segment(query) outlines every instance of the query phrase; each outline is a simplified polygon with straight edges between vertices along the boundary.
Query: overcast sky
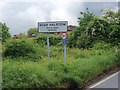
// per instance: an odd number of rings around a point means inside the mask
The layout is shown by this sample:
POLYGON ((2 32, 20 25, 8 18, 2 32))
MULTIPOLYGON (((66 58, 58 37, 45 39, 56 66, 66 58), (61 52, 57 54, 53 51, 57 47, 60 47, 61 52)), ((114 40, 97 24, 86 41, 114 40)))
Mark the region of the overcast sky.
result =
POLYGON ((78 12, 85 11, 85 8, 89 8, 89 11, 94 13, 99 16, 101 15, 101 10, 104 9, 111 8, 109 9, 117 10, 118 8, 118 0, 113 0, 110 2, 108 2, 104 0, 100 2, 95 2, 95 0, 92 0, 88 2, 88 0, 84 0, 84 2, 80 0, 60 0, 39 0, 41 1, 35 0, 30 0, 32 1, 24 0, 25 1, 21 0, 20 2, 13 0, 9 0, 9 2, 5 0, 0 0, 0 22, 5 23, 8 25, 10 32, 12 35, 22 33, 26 33, 28 29, 33 27, 37 27, 37 22, 54 21, 62 21, 60 20, 68 21, 68 24, 74 25, 78 25, 77 19, 80 15, 80 13, 78 12))

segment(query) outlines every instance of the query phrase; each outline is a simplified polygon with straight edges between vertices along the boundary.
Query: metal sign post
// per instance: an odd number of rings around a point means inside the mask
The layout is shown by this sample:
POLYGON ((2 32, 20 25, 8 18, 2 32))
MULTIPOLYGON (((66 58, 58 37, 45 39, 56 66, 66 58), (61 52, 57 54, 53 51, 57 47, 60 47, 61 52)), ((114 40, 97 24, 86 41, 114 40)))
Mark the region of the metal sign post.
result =
POLYGON ((49 40, 49 35, 50 34, 46 33, 47 38, 47 42, 48 54, 48 61, 50 58, 50 51, 49 40))
POLYGON ((66 64, 66 46, 67 40, 66 40, 68 36, 69 35, 65 32, 62 33, 62 40, 63 38, 62 43, 64 46, 64 64, 66 64))
POLYGON ((64 46, 64 64, 66 64, 66 43, 64 46))

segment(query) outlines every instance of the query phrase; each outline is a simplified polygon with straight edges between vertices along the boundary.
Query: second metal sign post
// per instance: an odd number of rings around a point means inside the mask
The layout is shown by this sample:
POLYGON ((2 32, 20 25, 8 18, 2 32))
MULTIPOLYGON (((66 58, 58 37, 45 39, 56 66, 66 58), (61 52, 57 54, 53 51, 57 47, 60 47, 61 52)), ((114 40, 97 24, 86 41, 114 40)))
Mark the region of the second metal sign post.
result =
POLYGON ((64 64, 66 64, 66 46, 67 40, 66 39, 68 38, 68 34, 65 32, 63 32, 62 35, 62 43, 64 46, 64 64))

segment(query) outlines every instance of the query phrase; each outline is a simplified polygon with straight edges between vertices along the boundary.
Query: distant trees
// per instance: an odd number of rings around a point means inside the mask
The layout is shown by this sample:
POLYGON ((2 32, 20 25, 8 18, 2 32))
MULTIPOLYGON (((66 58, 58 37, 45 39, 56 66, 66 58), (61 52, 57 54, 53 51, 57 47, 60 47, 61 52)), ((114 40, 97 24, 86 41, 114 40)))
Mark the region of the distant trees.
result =
POLYGON ((36 37, 37 33, 37 28, 30 28, 27 32, 28 37, 36 37))
POLYGON ((1 23, 0 21, 0 38, 2 41, 3 42, 7 41, 5 40, 11 37, 10 32, 9 34, 9 29, 5 23, 1 23))
POLYGON ((27 39, 27 35, 23 33, 19 33, 18 38, 21 39, 27 39))
POLYGON ((98 41, 103 41, 109 43, 111 43, 113 45, 119 45, 120 40, 119 36, 120 30, 120 20, 119 22, 120 11, 116 12, 110 10, 106 11, 106 12, 102 18, 101 16, 101 18, 88 11, 88 10, 89 9, 85 9, 87 10, 84 14, 84 12, 80 12, 81 16, 81 17, 78 18, 79 26, 75 28, 75 29, 71 34, 68 39, 68 46, 70 47, 87 48, 92 47, 93 44, 98 41))
MULTIPOLYGON (((73 30, 70 34, 68 38, 68 43, 67 43, 69 47, 87 48, 89 48, 95 45, 93 44, 100 41, 103 41, 107 43, 110 43, 112 45, 120 45, 120 19, 119 21, 120 17, 120 11, 115 11, 109 10, 109 9, 105 11, 103 16, 101 17, 99 17, 94 14, 88 11, 90 10, 86 9, 86 12, 80 12, 80 15, 82 15, 78 18, 79 26, 74 29, 76 30, 73 30)), ((6 39, 10 37, 9 29, 5 23, 4 24, 0 23, 0 28, 1 32, 0 33, 0 37, 4 43, 6 40, 6 39)), ((38 32, 37 33, 37 28, 31 28, 27 31, 27 35, 26 35, 22 33, 20 33, 18 38, 25 38, 26 40, 27 36, 30 37, 36 37, 38 32)), ((50 39, 52 44, 55 46, 57 41, 55 37, 54 39, 50 39), (52 41, 54 41, 54 44, 53 43, 52 41)), ((41 41, 41 42, 45 40, 46 38, 45 36, 41 37, 38 38, 37 41, 41 41)))

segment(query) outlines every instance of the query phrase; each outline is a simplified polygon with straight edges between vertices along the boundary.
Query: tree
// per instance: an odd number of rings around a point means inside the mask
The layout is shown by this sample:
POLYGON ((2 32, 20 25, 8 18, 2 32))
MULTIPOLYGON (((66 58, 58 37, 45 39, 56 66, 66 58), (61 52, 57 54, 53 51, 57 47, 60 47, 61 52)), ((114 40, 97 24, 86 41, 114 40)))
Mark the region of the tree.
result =
POLYGON ((27 37, 28 36, 23 33, 19 33, 18 38, 21 39, 26 39, 27 37))
POLYGON ((119 45, 120 40, 119 36, 120 30, 120 19, 119 21, 120 15, 120 11, 116 12, 108 10, 107 12, 106 10, 106 14, 102 17, 99 17, 90 12, 86 8, 87 12, 83 13, 85 12, 80 12, 81 16, 81 17, 78 18, 79 26, 73 31, 68 39, 68 46, 70 47, 87 48, 92 47, 93 44, 98 41, 103 41, 109 43, 111 43, 113 45, 119 45), (74 40, 74 45, 73 43, 74 40))
POLYGON ((27 33, 28 37, 36 37, 37 35, 37 29, 35 28, 30 28, 27 33))
POLYGON ((82 17, 78 17, 79 22, 78 20, 79 23, 79 26, 86 26, 90 21, 94 19, 95 15, 87 10, 89 9, 87 8, 86 7, 86 12, 84 13, 85 12, 80 12, 81 16, 82 17))
POLYGON ((3 25, 0 21, 0 38, 2 39, 2 43, 3 42, 7 41, 5 40, 11 37, 9 32, 9 28, 7 27, 5 23, 3 25))
POLYGON ((116 11, 114 11, 109 9, 105 11, 107 12, 104 13, 103 19, 109 23, 109 27, 106 27, 108 36, 108 40, 106 40, 114 45, 120 45, 119 41, 120 42, 119 34, 120 32, 120 19, 119 21, 120 17, 120 10, 116 11))
POLYGON ((85 10, 87 10, 84 14, 84 12, 80 12, 81 16, 81 17, 78 18, 79 22, 78 20, 79 24, 79 26, 74 29, 76 30, 73 30, 73 31, 68 39, 68 46, 71 47, 75 47, 82 48, 91 47, 92 43, 92 39, 91 35, 92 29, 89 28, 93 28, 92 27, 94 23, 94 20, 96 17, 94 14, 88 11, 88 8, 85 10), (73 43, 74 40, 74 45, 73 43))

